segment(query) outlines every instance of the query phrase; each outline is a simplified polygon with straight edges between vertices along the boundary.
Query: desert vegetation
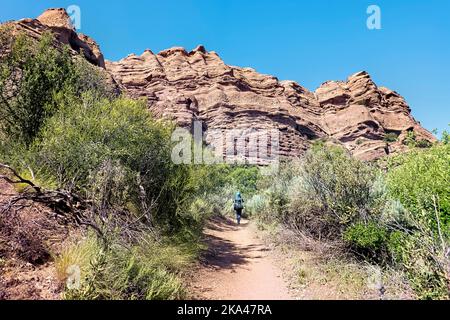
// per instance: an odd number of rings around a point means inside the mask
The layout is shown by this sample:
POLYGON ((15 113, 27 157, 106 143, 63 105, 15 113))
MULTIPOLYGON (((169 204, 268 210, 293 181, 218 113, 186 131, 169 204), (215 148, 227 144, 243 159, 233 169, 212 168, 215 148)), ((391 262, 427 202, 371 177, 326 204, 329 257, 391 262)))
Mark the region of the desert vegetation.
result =
MULTIPOLYGON (((450 150, 448 134, 444 133, 442 141, 432 145, 427 141, 417 141, 412 132, 402 142, 412 148, 410 152, 392 157, 382 163, 360 161, 352 157, 344 148, 317 141, 302 158, 283 161, 279 170, 242 165, 175 165, 171 160, 173 124, 169 121, 153 118, 144 101, 122 96, 102 70, 73 54, 64 46, 56 45, 50 32, 38 40, 19 34, 12 36, 11 30, 3 27, 0 34, 0 178, 15 186, 15 193, 0 210, 0 233, 8 231, 7 225, 31 200, 50 208, 62 224, 76 225, 81 231, 66 239, 62 248, 57 253, 43 243, 37 244, 44 260, 52 259, 66 299, 179 299, 185 296, 183 275, 198 257, 203 247, 201 240, 204 224, 211 215, 231 215, 233 194, 238 190, 244 194, 247 215, 258 223, 261 230, 270 228, 278 233, 289 231, 295 238, 294 244, 313 251, 313 243, 328 247, 340 259, 349 259, 357 265, 364 263, 404 275, 417 297, 424 299, 448 299, 450 287, 450 150), (71 285, 73 272, 79 272, 78 285, 71 285)), ((0 252, 6 252, 6 244, 0 235, 0 252)), ((387 134, 386 142, 397 141, 397 135, 387 134)))
POLYGON ((322 253, 329 258, 337 253, 344 259, 378 267, 387 272, 392 270, 403 272, 418 298, 427 299, 449 299, 449 252, 449 212, 448 207, 450 167, 450 145, 444 140, 428 149, 416 148, 409 152, 389 159, 387 169, 385 164, 367 163, 354 159, 342 148, 318 143, 301 159, 284 163, 280 171, 267 179, 261 179, 258 185, 259 191, 249 202, 249 210, 263 229, 277 225, 283 230, 291 230, 297 239, 294 243, 314 248, 327 246, 333 254, 322 253))
POLYGON ((179 276, 195 258, 200 248, 199 238, 204 220, 211 212, 201 205, 205 194, 220 185, 220 174, 200 166, 175 166, 170 159, 172 146, 170 136, 174 126, 169 122, 154 119, 146 109, 145 102, 118 96, 102 71, 80 58, 71 56, 68 48, 55 46, 52 34, 47 34, 38 41, 23 35, 10 37, 10 30, 1 29, 2 50, 1 61, 0 162, 4 164, 1 172, 3 178, 15 185, 17 194, 2 211, 1 223, 6 223, 6 212, 13 213, 30 200, 42 203, 54 210, 62 221, 77 224, 86 228, 80 237, 66 244, 59 254, 53 255, 61 282, 65 284, 70 274, 69 267, 76 266, 81 271, 81 287, 65 288, 65 297, 75 299, 175 299, 183 296, 183 288, 179 276))

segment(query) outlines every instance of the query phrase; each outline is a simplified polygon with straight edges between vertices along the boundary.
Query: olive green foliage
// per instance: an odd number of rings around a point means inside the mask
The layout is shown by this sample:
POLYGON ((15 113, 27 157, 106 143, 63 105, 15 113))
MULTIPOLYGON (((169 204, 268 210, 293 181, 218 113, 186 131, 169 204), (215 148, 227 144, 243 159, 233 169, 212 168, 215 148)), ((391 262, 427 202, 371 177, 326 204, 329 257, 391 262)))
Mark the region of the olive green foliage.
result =
POLYGON ((422 298, 449 298, 450 272, 449 268, 450 262, 449 254, 450 250, 450 150, 449 144, 438 144, 427 150, 416 150, 392 159, 387 179, 389 193, 400 201, 405 208, 405 213, 398 223, 395 235, 395 246, 391 240, 390 244, 393 248, 392 252, 395 258, 407 271, 413 285, 422 298))
POLYGON ((53 46, 53 36, 49 33, 44 34, 38 42, 22 34, 14 37, 7 28, 3 27, 0 30, 0 47, 11 49, 3 52, 0 61, 0 129, 12 140, 28 145, 32 142, 46 119, 55 113, 57 107, 54 102, 54 95, 61 92, 75 94, 101 86, 104 81, 98 72, 91 67, 87 73, 86 61, 80 59, 77 63, 72 59, 68 47, 60 48, 53 46))
POLYGON ((448 131, 444 130, 442 134, 441 142, 444 144, 449 144, 450 142, 450 133, 448 131))
POLYGON ((418 220, 425 212, 428 217, 429 221, 435 221, 435 211, 438 210, 442 223, 446 226, 445 230, 450 230, 450 145, 436 145, 428 151, 415 150, 395 158, 391 162, 391 168, 389 171, 387 179, 389 190, 393 197, 399 200, 418 220))
POLYGON ((261 174, 259 168, 255 166, 231 166, 229 169, 228 180, 232 185, 236 187, 237 191, 239 191, 243 194, 249 196, 256 192, 257 185, 258 181, 261 177, 261 174))
POLYGON ((411 148, 417 147, 418 148, 430 148, 432 145, 433 144, 429 141, 425 139, 418 140, 414 131, 409 131, 408 130, 407 135, 402 142, 403 144, 408 146, 411 148))
POLYGON ((384 137, 384 141, 388 143, 396 142, 398 139, 398 135, 395 133, 394 133, 390 132, 392 133, 387 133, 384 137))
POLYGON ((450 155, 448 144, 440 143, 426 150, 417 148, 408 153, 389 159, 387 175, 371 164, 359 161, 349 156, 344 149, 318 144, 311 148, 302 159, 282 164, 279 171, 261 179, 258 185, 259 191, 250 201, 252 212, 261 223, 268 225, 275 222, 302 235, 317 240, 338 243, 359 259, 384 266, 394 266, 407 274, 412 287, 420 298, 430 299, 448 298, 450 281, 449 258, 449 220, 448 205, 449 201, 450 155))
MULTIPOLYGON (((2 130, 14 138, 29 144, 38 132, 45 118, 53 113, 52 95, 64 87, 70 68, 70 57, 67 49, 61 53, 50 45, 52 38, 48 33, 35 46, 27 36, 20 36, 12 42, 12 52, 2 59, 0 75, 0 81, 2 130)), ((3 38, 2 46, 6 45, 3 38)))
POLYGON ((187 198, 189 190, 190 168, 174 165, 171 160, 171 139, 172 125, 154 120, 146 109, 146 102, 120 98, 111 100, 86 94, 80 99, 63 99, 56 114, 48 120, 30 149, 30 162, 35 168, 39 168, 39 174, 57 183, 58 187, 68 189, 74 188, 89 197, 93 197, 105 209, 115 206, 124 206, 130 203, 139 208, 143 204, 152 209, 152 223, 159 223, 162 227, 170 229, 180 227, 175 218, 187 198))
POLYGON ((68 298, 95 299, 173 299, 181 297, 183 291, 178 274, 195 258, 201 247, 199 240, 203 224, 209 213, 204 210, 193 212, 195 200, 211 190, 215 190, 221 174, 202 166, 176 166, 171 160, 171 136, 173 125, 153 118, 147 109, 145 101, 117 97, 99 69, 71 55, 68 48, 56 46, 50 33, 37 42, 22 35, 15 38, 9 37, 0 31, 2 42, 10 46, 11 50, 2 50, 0 55, 2 104, 0 110, 0 134, 1 138, 0 160, 12 165, 21 172, 33 171, 35 182, 48 189, 56 189, 81 195, 91 206, 89 214, 104 234, 97 245, 79 246, 63 252, 61 257, 56 258, 60 263, 59 273, 64 279, 64 267, 74 259, 83 264, 82 271, 89 274, 79 291, 66 291, 68 298), (77 251, 77 247, 88 249, 89 254, 77 251))
POLYGON ((111 101, 105 99, 99 100, 87 94, 80 100, 64 101, 59 107, 59 112, 47 122, 33 146, 32 153, 36 154, 36 166, 42 168, 50 173, 56 173, 59 185, 64 186, 70 183, 74 183, 81 186, 87 186, 91 174, 106 160, 118 161, 132 170, 138 171, 144 164, 142 163, 148 153, 153 152, 157 154, 162 153, 162 144, 167 141, 159 141, 161 136, 167 140, 170 132, 155 124, 145 108, 145 103, 124 98, 111 101))
POLYGON ((345 230, 354 223, 361 221, 365 223, 378 219, 383 207, 383 195, 376 188, 379 177, 379 171, 367 164, 354 159, 341 148, 317 145, 310 149, 300 162, 291 162, 282 166, 280 172, 273 176, 269 176, 266 184, 267 188, 265 194, 267 201, 270 219, 275 219, 316 237, 333 239, 340 238, 345 230))
MULTIPOLYGON (((71 299, 96 300, 100 299, 127 300, 165 300, 180 299, 186 295, 181 281, 177 274, 186 269, 192 262, 195 257, 186 246, 175 245, 167 242, 161 242, 157 243, 151 238, 142 237, 132 248, 123 247, 121 243, 114 243, 106 250, 98 247, 95 256, 85 265, 80 266, 82 271, 80 287, 68 288, 65 293, 65 299, 71 299)), ((76 251, 79 245, 72 250, 76 251)))
POLYGON ((245 204, 246 212, 247 215, 255 217, 259 217, 260 220, 264 214, 264 213, 268 206, 266 197, 264 195, 260 194, 255 194, 248 199, 245 204))
POLYGON ((410 147, 415 147, 416 143, 416 133, 415 135, 414 131, 408 131, 406 137, 403 139, 402 143, 410 147))
POLYGON ((45 33, 39 41, 22 34, 14 36, 9 28, 2 26, 0 32, 0 160, 15 165, 24 165, 23 157, 39 132, 47 119, 57 112, 59 101, 64 97, 80 96, 84 92, 88 91, 98 96, 111 97, 115 95, 114 89, 107 81, 104 72, 88 63, 84 59, 72 57, 68 47, 58 47, 54 45, 52 33, 45 33))
POLYGON ((375 188, 379 173, 375 168, 368 164, 355 159, 342 149, 337 147, 327 147, 315 146, 306 156, 304 162, 304 173, 305 183, 312 193, 316 195, 317 199, 322 205, 325 214, 328 215, 327 220, 332 224, 340 225, 344 227, 353 222, 362 220, 368 222, 381 213, 382 207, 382 194, 375 188))
POLYGON ((364 252, 365 256, 377 260, 379 256, 384 254, 380 250, 384 248, 388 235, 387 230, 374 222, 364 223, 358 222, 346 229, 342 238, 352 247, 358 251, 364 252))

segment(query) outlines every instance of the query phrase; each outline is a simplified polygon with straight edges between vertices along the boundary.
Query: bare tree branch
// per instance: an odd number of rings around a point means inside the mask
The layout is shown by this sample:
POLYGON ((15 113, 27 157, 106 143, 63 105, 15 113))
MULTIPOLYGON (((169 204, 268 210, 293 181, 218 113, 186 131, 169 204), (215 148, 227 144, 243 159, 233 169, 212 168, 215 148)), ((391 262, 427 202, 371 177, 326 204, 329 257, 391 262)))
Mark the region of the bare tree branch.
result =
POLYGON ((27 184, 31 187, 37 192, 39 193, 41 192, 41 188, 37 186, 31 181, 22 177, 16 170, 12 168, 8 165, 0 163, 0 168, 6 169, 7 170, 18 180, 14 180, 9 177, 5 175, 0 175, 0 179, 3 179, 12 184, 21 184, 19 183, 27 184))
POLYGON ((95 230, 100 237, 104 240, 104 235, 100 228, 96 225, 90 217, 90 212, 92 207, 90 202, 84 199, 75 193, 63 190, 46 190, 36 185, 31 181, 22 177, 17 171, 8 165, 0 163, 0 168, 7 169, 12 177, 5 175, 0 175, 0 178, 12 184, 16 184, 23 183, 29 186, 20 194, 12 196, 1 209, 0 214, 4 214, 12 209, 21 210, 27 205, 26 202, 30 201, 43 204, 54 211, 57 215, 77 224, 90 227, 95 230), (32 190, 35 192, 30 192, 32 190))

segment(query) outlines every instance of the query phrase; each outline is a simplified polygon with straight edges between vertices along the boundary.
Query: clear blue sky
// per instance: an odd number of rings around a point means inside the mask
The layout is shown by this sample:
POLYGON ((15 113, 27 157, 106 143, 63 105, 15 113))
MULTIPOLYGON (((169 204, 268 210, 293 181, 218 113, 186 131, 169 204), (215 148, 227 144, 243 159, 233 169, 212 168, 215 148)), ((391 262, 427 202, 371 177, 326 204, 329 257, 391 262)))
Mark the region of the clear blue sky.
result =
POLYGON ((274 75, 283 80, 295 80, 312 91, 326 80, 344 80, 348 75, 361 70, 367 70, 377 83, 397 91, 405 97, 413 110, 413 115, 428 129, 448 130, 450 121, 450 0, 314 0, 304 1, 275 0, 271 1, 231 0, 129 1, 47 0, 34 1, 20 0, 1 0, 0 21, 38 16, 44 9, 51 7, 67 7, 74 4, 81 8, 81 31, 93 37, 100 45, 107 59, 117 60, 132 52, 140 54, 147 47, 156 52, 174 46, 182 46, 189 50, 200 44, 205 45, 207 49, 217 51, 227 64, 254 68, 260 72, 274 75), (369 30, 366 26, 366 9, 371 3, 381 7, 382 30, 369 30))

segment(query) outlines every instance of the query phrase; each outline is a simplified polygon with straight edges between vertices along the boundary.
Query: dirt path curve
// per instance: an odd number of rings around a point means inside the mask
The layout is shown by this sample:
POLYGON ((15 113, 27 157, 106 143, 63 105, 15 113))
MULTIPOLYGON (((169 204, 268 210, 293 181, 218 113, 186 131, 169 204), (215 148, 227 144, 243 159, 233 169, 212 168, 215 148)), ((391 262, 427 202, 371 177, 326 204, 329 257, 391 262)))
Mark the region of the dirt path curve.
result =
POLYGON ((289 293, 286 283, 282 279, 280 270, 276 267, 268 249, 256 238, 251 225, 244 219, 239 227, 229 219, 217 218, 210 222, 205 232, 209 249, 203 258, 204 262, 192 279, 191 290, 195 299, 212 299, 227 300, 231 299, 242 300, 272 300, 293 299, 289 293))

